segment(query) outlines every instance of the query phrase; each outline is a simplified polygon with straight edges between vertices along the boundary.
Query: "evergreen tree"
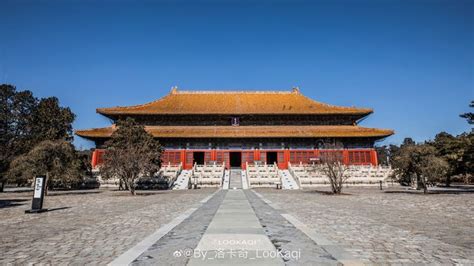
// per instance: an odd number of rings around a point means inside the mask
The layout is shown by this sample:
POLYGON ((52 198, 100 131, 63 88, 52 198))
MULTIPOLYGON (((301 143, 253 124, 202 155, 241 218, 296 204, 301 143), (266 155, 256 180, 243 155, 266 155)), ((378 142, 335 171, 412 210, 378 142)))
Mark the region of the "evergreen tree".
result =
MULTIPOLYGON (((468 113, 461 114, 460 117, 465 118, 469 124, 474 124, 474 113, 470 112, 466 112, 468 113)), ((468 105, 472 108, 474 108, 474 101, 471 101, 470 105, 468 105)))
POLYGON ((7 180, 6 176, 10 163, 18 156, 28 151, 32 145, 32 135, 33 135, 31 127, 34 112, 37 104, 37 100, 30 91, 17 92, 15 86, 4 84, 0 86, 0 152, 0 192, 2 191, 7 180))
POLYGON ((26 183, 35 175, 46 175, 46 195, 49 188, 57 187, 70 188, 72 184, 74 184, 80 181, 82 177, 80 164, 73 145, 69 142, 62 140, 53 141, 47 140, 40 143, 27 153, 16 158, 12 163, 8 174, 10 179, 14 180, 19 183, 26 183))
POLYGON ((75 116, 69 108, 60 106, 58 99, 54 97, 41 99, 35 98, 30 90, 17 91, 15 86, 4 84, 0 86, 0 151, 0 183, 1 181, 0 191, 2 191, 7 179, 7 173, 13 160, 19 156, 28 152, 39 143, 46 140, 63 140, 72 141, 72 126, 75 116))

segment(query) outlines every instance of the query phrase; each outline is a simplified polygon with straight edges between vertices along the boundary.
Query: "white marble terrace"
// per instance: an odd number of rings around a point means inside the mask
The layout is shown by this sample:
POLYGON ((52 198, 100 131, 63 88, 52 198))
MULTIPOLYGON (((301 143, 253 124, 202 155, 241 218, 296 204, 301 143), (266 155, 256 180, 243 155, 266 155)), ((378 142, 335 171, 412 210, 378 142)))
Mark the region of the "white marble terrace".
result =
MULTIPOLYGON (((388 181, 390 181, 390 176, 392 172, 391 167, 382 166, 360 165, 350 165, 345 173, 350 178, 345 182, 349 186, 372 186, 379 185, 382 180, 383 185, 387 185, 388 181)), ((289 163, 288 169, 290 173, 294 178, 298 184, 300 188, 306 188, 322 186, 329 186, 328 178, 325 176, 322 170, 322 166, 315 164, 293 164, 289 163)))
POLYGON ((281 176, 280 171, 276 163, 271 165, 265 163, 259 164, 253 163, 249 164, 247 161, 246 166, 246 170, 245 170, 249 186, 250 187, 275 187, 281 183, 281 176))
POLYGON ((191 183, 200 187, 221 187, 223 184, 223 180, 225 173, 225 164, 212 163, 208 164, 201 165, 195 164, 192 170, 192 178, 191 183))

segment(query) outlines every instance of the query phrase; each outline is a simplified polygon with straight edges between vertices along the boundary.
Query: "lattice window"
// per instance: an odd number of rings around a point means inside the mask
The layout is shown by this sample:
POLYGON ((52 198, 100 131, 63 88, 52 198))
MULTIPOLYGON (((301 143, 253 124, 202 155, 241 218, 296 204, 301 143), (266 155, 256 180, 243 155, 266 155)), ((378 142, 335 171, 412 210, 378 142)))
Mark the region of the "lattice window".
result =
POLYGON ((210 161, 211 161, 211 151, 207 152, 205 152, 205 155, 204 160, 206 163, 210 161))
POLYGON ((225 159, 224 158, 224 152, 220 151, 217 151, 216 154, 216 159, 217 163, 223 163, 225 159))
POLYGON ((278 162, 284 162, 284 152, 283 151, 279 151, 277 155, 278 155, 278 162))
POLYGON ((252 151, 248 151, 246 152, 242 152, 242 163, 245 164, 245 162, 252 163, 254 162, 254 152, 252 151))
POLYGON ((97 150, 97 164, 99 164, 103 163, 104 159, 103 159, 105 151, 103 150, 97 150))
POLYGON ((179 164, 181 160, 180 157, 180 151, 166 151, 162 154, 161 159, 163 164, 169 164, 167 163, 175 164, 179 164))
POLYGON ((188 151, 187 153, 186 151, 186 163, 187 167, 191 167, 193 164, 193 153, 192 151, 188 151))

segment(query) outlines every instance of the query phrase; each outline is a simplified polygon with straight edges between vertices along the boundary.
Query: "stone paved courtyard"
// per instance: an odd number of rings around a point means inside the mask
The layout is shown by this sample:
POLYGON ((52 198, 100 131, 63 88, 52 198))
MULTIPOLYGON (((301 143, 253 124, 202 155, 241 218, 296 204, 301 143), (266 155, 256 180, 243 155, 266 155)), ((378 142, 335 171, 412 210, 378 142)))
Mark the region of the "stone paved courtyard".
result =
MULTIPOLYGON (((252 207, 267 236, 277 248, 281 247, 289 250, 301 248, 302 259, 298 261, 287 261, 289 265, 334 264, 332 253, 315 243, 299 229, 284 219, 282 215, 291 215, 315 232, 333 242, 351 254, 355 260, 368 264, 459 264, 474 265, 474 193, 427 195, 408 193, 399 190, 389 193, 373 188, 350 188, 343 190, 347 195, 335 196, 312 190, 290 191, 267 189, 255 189, 259 196, 248 189, 242 199, 246 198, 252 207)), ((45 198, 45 207, 54 211, 35 215, 28 215, 23 212, 30 207, 32 192, 12 193, 0 193, 0 215, 1 219, 0 264, 23 264, 32 263, 61 264, 107 264, 165 225, 190 208, 199 208, 197 212, 177 226, 140 257, 138 261, 178 265, 184 265, 188 260, 178 260, 172 257, 172 251, 182 245, 187 248, 196 248, 211 222, 226 193, 217 193, 207 203, 199 204, 202 200, 213 194, 216 189, 207 189, 180 191, 147 192, 133 198, 128 192, 102 190, 55 192, 45 198)))
POLYGON ((129 192, 103 190, 79 191, 75 194, 70 192, 53 192, 45 198, 45 207, 55 211, 38 214, 25 214, 24 210, 28 209, 31 205, 32 192, 24 193, 0 193, 0 206, 10 203, 14 204, 0 208, 0 238, 0 265, 10 263, 21 264, 42 262, 56 265, 67 263, 82 265, 86 263, 97 264, 104 264, 111 261, 157 229, 214 192, 216 189, 203 189, 199 190, 179 191, 148 192, 149 195, 132 197, 129 192), (56 210, 54 208, 65 208, 56 210))
POLYGON ((256 190, 263 196, 285 212, 293 215, 312 229, 343 246, 356 257, 367 263, 380 263, 410 264, 417 263, 452 264, 456 263, 474 265, 474 193, 466 194, 433 194, 427 195, 401 192, 393 193, 382 192, 376 188, 350 188, 343 191, 350 195, 333 196, 309 190, 297 191, 280 191, 265 189, 256 190))

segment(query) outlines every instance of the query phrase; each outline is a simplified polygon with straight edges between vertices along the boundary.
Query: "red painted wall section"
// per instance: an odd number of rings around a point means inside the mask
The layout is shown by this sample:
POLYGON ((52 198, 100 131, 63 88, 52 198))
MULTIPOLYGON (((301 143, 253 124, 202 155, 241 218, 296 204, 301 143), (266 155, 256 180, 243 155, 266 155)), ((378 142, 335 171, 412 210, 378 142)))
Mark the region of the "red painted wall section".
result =
POLYGON ((377 152, 375 149, 371 151, 371 163, 373 166, 377 166, 378 165, 378 161, 377 152))
POLYGON ((249 150, 251 151, 242 151, 241 165, 242 169, 246 169, 246 162, 251 163, 253 163, 255 160, 255 154, 254 150, 249 150))
POLYGON ((267 160, 266 151, 259 151, 260 162, 261 161, 266 163, 267 160))
POLYGON ((290 160, 290 153, 289 149, 285 149, 284 152, 284 169, 287 169, 288 167, 288 163, 290 160))
POLYGON ((103 162, 103 156, 105 152, 105 150, 101 149, 95 149, 92 153, 91 164, 93 169, 99 165, 103 162))
POLYGON ((192 169, 193 165, 193 152, 191 151, 186 150, 185 154, 186 154, 184 167, 187 171, 188 170, 192 169))
POLYGON ((285 152, 283 149, 282 151, 278 151, 277 154, 277 158, 278 164, 277 162, 278 168, 283 169, 287 169, 287 162, 285 156, 285 152))
POLYGON ((183 169, 186 164, 186 154, 185 150, 181 150, 180 153, 181 161, 183 169))
POLYGON ((343 162, 345 165, 349 165, 349 151, 347 150, 343 150, 343 162))
POLYGON ((256 161, 260 160, 260 150, 256 149, 254 151, 254 161, 256 161))
POLYGON ((94 169, 97 165, 97 150, 94 150, 92 153, 92 157, 91 164, 94 169))
MULTIPOLYGON (((277 152, 279 169, 288 169, 288 162, 295 164, 301 162, 305 164, 311 163, 313 158, 319 158, 321 150, 293 150, 286 149, 282 150, 270 150, 277 152)), ((378 166, 377 153, 375 149, 346 149, 342 150, 343 162, 347 165, 371 165, 378 166)), ((165 150, 162 156, 163 164, 171 163, 172 164, 183 164, 184 169, 192 169, 193 165, 193 154, 194 150, 170 150, 166 151, 165 150)), ((229 155, 230 151, 228 150, 195 150, 196 151, 205 151, 205 162, 214 161, 221 163, 225 162, 226 168, 230 167, 229 155)), ((242 150, 242 168, 245 168, 245 162, 253 163, 255 161, 266 161, 266 150, 262 151, 257 149, 249 151, 242 150)), ((102 149, 97 149, 92 152, 91 164, 94 169, 103 162, 103 155, 106 151, 102 149)), ((323 152, 341 152, 341 150, 326 151, 323 152)))

